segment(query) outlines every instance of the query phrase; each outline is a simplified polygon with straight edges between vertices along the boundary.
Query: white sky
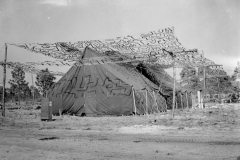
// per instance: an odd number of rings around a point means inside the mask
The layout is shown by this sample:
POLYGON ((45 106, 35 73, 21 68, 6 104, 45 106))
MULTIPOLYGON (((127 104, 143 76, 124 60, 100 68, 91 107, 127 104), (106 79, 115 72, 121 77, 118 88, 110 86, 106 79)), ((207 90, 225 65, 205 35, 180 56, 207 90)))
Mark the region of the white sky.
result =
MULTIPOLYGON (((224 69, 228 74, 232 74, 234 69, 237 65, 237 61, 240 61, 240 0, 20 0, 0 0, 0 61, 2 61, 4 56, 4 43, 30 43, 61 42, 85 40, 107 39, 122 36, 144 33, 150 31, 174 26, 175 33, 181 43, 188 49, 194 49, 203 50, 205 57, 213 61, 218 64, 222 64, 224 69)), ((8 61, 21 62, 50 60, 47 57, 12 46, 8 48, 8 61)), ((58 71, 67 71, 68 68, 53 67, 52 69, 58 71)), ((3 72, 0 66, 0 83, 2 82, 3 72)), ((11 77, 10 70, 7 70, 7 81, 11 77)), ((30 81, 30 74, 26 74, 27 80, 30 81)), ((42 68, 47 67, 51 69, 48 65, 42 68)))

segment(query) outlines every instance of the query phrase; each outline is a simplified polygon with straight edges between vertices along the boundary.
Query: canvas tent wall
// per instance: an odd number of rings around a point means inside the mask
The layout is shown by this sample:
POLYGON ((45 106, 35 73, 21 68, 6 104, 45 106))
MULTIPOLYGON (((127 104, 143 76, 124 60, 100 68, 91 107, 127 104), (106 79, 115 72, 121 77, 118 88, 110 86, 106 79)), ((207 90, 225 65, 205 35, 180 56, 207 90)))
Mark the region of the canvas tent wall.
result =
MULTIPOLYGON (((52 100, 53 110, 53 114, 58 114, 60 108, 65 113, 80 115, 130 115, 134 112, 137 114, 151 113, 161 111, 166 109, 166 103, 164 98, 160 95, 157 92, 158 87, 153 83, 143 76, 130 64, 100 64, 98 65, 74 66, 54 85, 54 87, 48 92, 48 97, 52 100)), ((102 56, 103 54, 87 47, 84 51, 82 59, 90 59, 94 57, 102 56)))

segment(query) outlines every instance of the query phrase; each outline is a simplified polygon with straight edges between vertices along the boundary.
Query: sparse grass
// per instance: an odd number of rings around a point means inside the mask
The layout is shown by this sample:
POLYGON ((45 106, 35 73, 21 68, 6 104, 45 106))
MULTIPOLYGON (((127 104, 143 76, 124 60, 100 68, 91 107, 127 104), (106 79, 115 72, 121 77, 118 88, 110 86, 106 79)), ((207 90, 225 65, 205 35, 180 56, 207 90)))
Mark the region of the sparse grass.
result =
POLYGON ((36 106, 31 106, 32 110, 23 106, 18 108, 20 109, 6 110, 6 118, 1 117, 0 122, 2 126, 8 125, 17 127, 17 126, 25 124, 26 127, 31 127, 32 124, 35 128, 42 129, 55 129, 78 130, 89 130, 110 131, 124 126, 143 125, 175 126, 176 127, 189 127, 187 128, 196 127, 209 128, 212 126, 216 126, 222 128, 229 128, 229 124, 235 125, 239 127, 240 120, 238 114, 239 116, 240 111, 240 105, 235 104, 235 105, 222 106, 218 105, 215 107, 211 107, 203 109, 193 109, 175 110, 175 115, 174 119, 171 119, 171 112, 166 112, 155 114, 150 115, 122 116, 115 117, 115 116, 91 117, 82 117, 66 115, 58 116, 53 116, 54 121, 44 122, 46 121, 41 121, 40 110, 35 110, 36 106), (235 107, 238 105, 239 107, 235 107))

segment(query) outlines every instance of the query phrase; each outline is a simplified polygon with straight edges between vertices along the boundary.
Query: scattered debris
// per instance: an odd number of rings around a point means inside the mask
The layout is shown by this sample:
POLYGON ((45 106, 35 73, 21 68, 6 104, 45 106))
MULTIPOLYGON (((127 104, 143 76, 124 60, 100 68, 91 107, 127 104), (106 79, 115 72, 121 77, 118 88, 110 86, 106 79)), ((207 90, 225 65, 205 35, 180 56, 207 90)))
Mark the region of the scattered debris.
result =
POLYGON ((175 155, 172 153, 167 153, 167 155, 175 155))
POLYGON ((41 109, 41 106, 37 106, 36 109, 37 110, 41 109))
POLYGON ((48 140, 61 139, 58 137, 48 137, 39 139, 40 140, 48 140))
POLYGON ((179 127, 178 130, 185 130, 185 128, 183 127, 179 127))
POLYGON ((102 141, 106 140, 110 140, 108 138, 104 137, 97 139, 102 141))

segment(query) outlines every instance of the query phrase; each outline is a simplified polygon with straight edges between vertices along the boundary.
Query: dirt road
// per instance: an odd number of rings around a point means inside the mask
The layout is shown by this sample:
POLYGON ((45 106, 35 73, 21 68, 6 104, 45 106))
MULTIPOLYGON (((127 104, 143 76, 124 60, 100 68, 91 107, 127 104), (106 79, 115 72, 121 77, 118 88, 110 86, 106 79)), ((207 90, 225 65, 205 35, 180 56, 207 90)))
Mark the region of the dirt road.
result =
POLYGON ((181 111, 177 111, 174 119, 170 119, 170 113, 160 113, 156 115, 143 116, 115 117, 77 117, 73 116, 55 117, 55 121, 49 122, 39 122, 39 110, 24 110, 20 111, 16 110, 7 113, 7 118, 0 117, 0 159, 18 159, 23 160, 42 159, 46 160, 51 159, 90 159, 102 160, 111 159, 163 159, 204 160, 232 159, 236 160, 240 153, 240 105, 236 104, 234 105, 216 106, 212 106, 203 110, 199 109, 194 109, 181 111))

